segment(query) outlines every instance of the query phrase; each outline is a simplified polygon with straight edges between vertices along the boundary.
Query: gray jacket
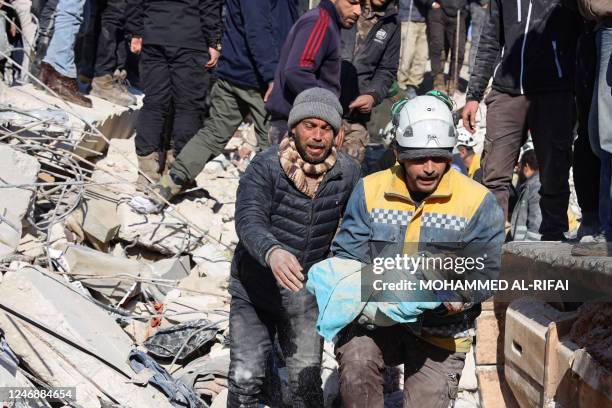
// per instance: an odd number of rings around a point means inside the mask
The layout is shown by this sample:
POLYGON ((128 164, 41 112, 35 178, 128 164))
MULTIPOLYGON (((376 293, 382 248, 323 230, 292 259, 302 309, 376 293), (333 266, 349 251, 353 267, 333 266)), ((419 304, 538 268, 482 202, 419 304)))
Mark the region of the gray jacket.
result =
POLYGON ((539 204, 540 200, 539 190, 541 185, 540 180, 539 173, 536 173, 522 185, 517 202, 512 213, 511 224, 511 230, 510 232, 512 240, 519 241, 538 241, 542 238, 539 229, 542 219, 541 209, 539 204))

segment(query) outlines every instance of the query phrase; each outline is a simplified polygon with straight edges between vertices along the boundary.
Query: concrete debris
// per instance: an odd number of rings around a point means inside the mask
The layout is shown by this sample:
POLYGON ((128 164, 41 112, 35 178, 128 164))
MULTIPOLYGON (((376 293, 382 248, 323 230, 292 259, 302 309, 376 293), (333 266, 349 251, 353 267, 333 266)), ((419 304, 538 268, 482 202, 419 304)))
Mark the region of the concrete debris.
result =
POLYGON ((128 382, 132 371, 125 361, 132 347, 132 342, 110 315, 68 287, 58 278, 51 277, 41 269, 26 265, 13 272, 7 273, 0 288, 3 310, 0 314, 0 326, 13 350, 34 374, 52 386, 77 387, 76 401, 84 407, 98 408, 102 406, 101 401, 111 401, 127 407, 141 407, 145 406, 170 407, 165 397, 152 387, 140 388, 128 382), (35 325, 18 318, 15 312, 44 326, 35 325), (6 312, 9 307, 14 313, 6 312))
POLYGON ((570 339, 580 347, 584 347, 588 353, 610 373, 612 374, 612 303, 588 303, 581 306, 578 313, 578 318, 571 328, 570 339))
POLYGON ((82 229, 86 237, 95 248, 104 251, 108 251, 109 243, 117 236, 121 224, 117 212, 117 199, 110 196, 99 188, 91 188, 87 190, 87 195, 83 204, 83 218, 82 229))
MULTIPOLYGON (((25 216, 33 196, 32 190, 20 188, 0 188, 0 260, 13 253, 21 240, 22 230, 22 221, 25 216)), ((36 182, 40 166, 37 160, 26 154, 15 150, 7 145, 0 145, 0 185, 12 185, 31 184, 36 182)))

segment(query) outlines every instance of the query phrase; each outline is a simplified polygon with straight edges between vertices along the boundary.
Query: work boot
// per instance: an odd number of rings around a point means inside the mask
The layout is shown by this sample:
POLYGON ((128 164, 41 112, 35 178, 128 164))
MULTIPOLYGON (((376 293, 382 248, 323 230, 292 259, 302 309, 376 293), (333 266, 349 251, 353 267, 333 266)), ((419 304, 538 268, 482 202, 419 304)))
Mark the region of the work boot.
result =
POLYGON ((583 237, 580 242, 573 245, 571 251, 572 256, 606 257, 612 255, 612 243, 606 241, 605 235, 601 234, 600 235, 583 237))
POLYGON ((50 64, 43 62, 41 65, 41 70, 39 76, 39 80, 65 100, 72 103, 89 108, 93 107, 92 106, 91 100, 81 94, 78 89, 76 79, 64 76, 57 72, 50 64))
POLYGON ((436 74, 433 81, 433 89, 439 91, 446 92, 447 89, 445 81, 444 74, 436 74))
POLYGON ((162 174, 166 174, 170 172, 173 163, 175 159, 174 152, 172 149, 168 149, 170 150, 167 150, 165 156, 164 169, 162 173, 162 174))
POLYGON ((113 79, 118 86, 119 86, 121 90, 127 93, 129 93, 129 86, 128 88, 129 83, 127 79, 127 71, 124 69, 116 69, 113 74, 113 79))
POLYGON ((162 176, 161 180, 152 187, 152 191, 147 194, 150 200, 156 204, 156 212, 161 211, 166 205, 166 201, 170 202, 174 197, 180 193, 183 188, 184 184, 172 177, 169 171, 162 176))
POLYGON ((132 95, 124 91, 119 84, 115 82, 113 78, 110 74, 105 74, 107 75, 98 76, 93 79, 92 84, 91 94, 115 104, 127 107, 136 103, 136 98, 132 95))
POLYGON ((154 152, 150 154, 145 156, 138 156, 138 166, 140 171, 138 179, 137 184, 142 190, 146 190, 146 187, 152 183, 156 183, 160 181, 160 169, 159 152, 154 152), (147 176, 150 180, 150 181, 145 178, 143 174, 147 176))

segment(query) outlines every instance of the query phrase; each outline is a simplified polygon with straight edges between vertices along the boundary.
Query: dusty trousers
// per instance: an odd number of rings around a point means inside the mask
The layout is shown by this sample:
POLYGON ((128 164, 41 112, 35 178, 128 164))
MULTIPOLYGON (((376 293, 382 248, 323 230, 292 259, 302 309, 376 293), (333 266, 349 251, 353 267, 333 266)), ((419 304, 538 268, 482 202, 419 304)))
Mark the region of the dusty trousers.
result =
POLYGON ((207 52, 198 50, 172 46, 144 44, 142 51, 140 64, 141 78, 145 94, 141 111, 138 119, 136 141, 136 151, 139 156, 145 156, 157 151, 161 151, 164 143, 164 124, 170 109, 173 105, 175 111, 172 129, 172 134, 175 156, 179 154, 184 146, 200 128, 209 79, 204 67, 209 57, 207 52))
POLYGON ((264 392, 275 336, 278 336, 278 340, 288 371, 292 403, 292 407, 300 408, 304 407, 317 408, 323 407, 323 395, 321 387, 321 364, 323 341, 316 331, 316 324, 318 313, 316 298, 304 288, 295 294, 281 287, 271 297, 280 297, 280 305, 272 301, 268 304, 256 305, 252 303, 239 279, 231 278, 229 290, 232 297, 230 309, 230 359, 228 408, 259 408, 259 401, 268 401, 278 396, 266 396, 264 392))
POLYGON ((560 241, 563 237, 563 233, 568 230, 567 212, 570 192, 568 179, 571 163, 575 106, 573 95, 569 92, 544 93, 529 95, 512 95, 492 90, 486 99, 487 108, 487 129, 481 163, 483 174, 483 184, 492 191, 507 217, 510 185, 514 167, 517 163, 520 147, 526 142, 528 129, 531 133, 540 171, 541 188, 539 192, 542 221, 539 231, 543 240, 560 241))
POLYGON ((466 13, 462 10, 460 17, 447 15, 442 8, 438 9, 429 9, 427 17, 427 32, 429 52, 429 57, 431 61, 431 73, 434 77, 440 74, 444 74, 444 69, 445 57, 447 57, 450 50, 450 63, 449 78, 453 80, 455 69, 455 61, 459 72, 463 64, 466 40, 466 13), (459 22, 459 35, 457 39, 457 22, 459 22))
POLYGON ((447 408, 457 397, 459 380, 465 363, 465 353, 448 351, 430 344, 412 334, 405 326, 400 324, 368 330, 355 323, 342 330, 336 345, 336 355, 339 364, 340 380, 340 391, 344 408, 367 408, 384 406, 383 385, 383 373, 386 366, 394 366, 404 363, 404 408, 447 408))

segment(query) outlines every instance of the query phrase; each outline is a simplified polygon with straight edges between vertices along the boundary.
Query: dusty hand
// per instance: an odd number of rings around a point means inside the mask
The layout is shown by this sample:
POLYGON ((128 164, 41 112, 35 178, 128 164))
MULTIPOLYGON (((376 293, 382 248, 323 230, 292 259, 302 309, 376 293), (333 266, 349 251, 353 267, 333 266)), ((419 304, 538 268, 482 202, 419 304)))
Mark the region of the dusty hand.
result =
POLYGON ((17 34, 17 25, 13 22, 11 22, 10 29, 10 35, 11 37, 15 37, 17 34))
POLYGON ((374 97, 370 95, 361 95, 355 99, 349 106, 350 109, 358 109, 362 113, 366 114, 371 112, 374 105, 374 97))
POLYGON ((452 313, 458 313, 462 311, 463 309, 464 303, 462 302, 445 302, 443 303, 447 310, 452 313))
POLYGON ((431 9, 440 9, 441 7, 441 5, 437 2, 433 2, 431 7, 433 8, 431 9))
POLYGON ((269 98, 271 95, 273 90, 274 84, 273 80, 272 82, 270 82, 264 96, 264 103, 267 103, 269 98))
POLYGON ((464 107, 462 113, 462 119, 464 128, 470 132, 470 133, 474 133, 476 130, 476 115, 480 104, 476 101, 468 101, 464 107))
POLYGON ((304 275, 302 273, 302 268, 295 256, 289 252, 280 248, 276 248, 270 253, 268 261, 273 273, 279 284, 289 290, 296 292, 303 288, 304 275))
POLYGON ((137 37, 133 37, 131 40, 130 45, 130 51, 133 53, 138 54, 141 52, 142 46, 142 38, 137 37))
POLYGON ((209 48, 208 50, 210 55, 210 58, 208 62, 205 67, 207 68, 205 69, 211 69, 215 67, 221 54, 220 53, 217 49, 213 48, 209 48))

